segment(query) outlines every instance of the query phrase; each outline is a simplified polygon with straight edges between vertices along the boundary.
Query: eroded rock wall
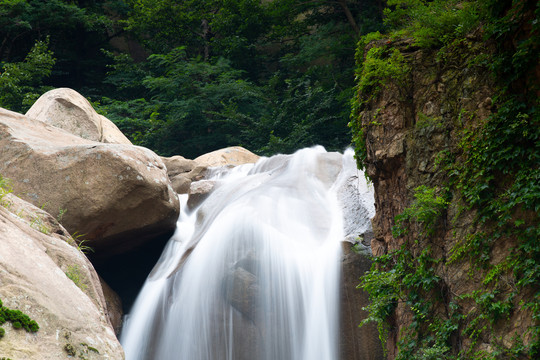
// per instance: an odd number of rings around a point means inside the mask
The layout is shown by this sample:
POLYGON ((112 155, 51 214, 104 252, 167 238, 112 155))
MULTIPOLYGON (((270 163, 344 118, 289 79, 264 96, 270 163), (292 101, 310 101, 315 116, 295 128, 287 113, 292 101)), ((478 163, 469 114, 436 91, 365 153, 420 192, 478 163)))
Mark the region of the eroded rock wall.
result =
MULTIPOLYGON (((457 192, 453 190, 448 205, 437 224, 437 231, 427 238, 420 234, 421 230, 411 227, 405 236, 393 236, 392 231, 397 216, 414 201, 414 190, 422 185, 439 190, 448 189, 448 173, 441 161, 447 153, 460 155, 460 146, 465 140, 464 131, 476 132, 492 113, 492 99, 496 93, 495 80, 486 68, 476 64, 477 56, 493 51, 480 34, 473 35, 454 44, 443 52, 415 47, 412 41, 391 44, 400 50, 409 69, 406 80, 399 84, 389 81, 379 94, 369 101, 360 116, 365 133, 367 155, 366 170, 375 187, 376 216, 373 220, 374 238, 371 245, 374 255, 381 255, 397 250, 404 244, 413 257, 429 246, 437 263, 434 274, 441 279, 437 289, 435 312, 437 318, 443 321, 451 316, 450 303, 457 304, 463 317, 452 336, 452 353, 466 352, 469 347, 488 355, 505 348, 509 349, 517 335, 527 345, 533 336, 527 329, 534 321, 529 310, 518 307, 519 299, 514 299, 516 310, 502 321, 494 322, 488 319, 479 320, 487 327, 476 338, 464 332, 479 311, 478 305, 469 296, 476 290, 488 290, 483 276, 471 269, 471 263, 466 261, 449 261, 454 245, 469 236, 483 230, 474 224, 475 212, 466 208, 457 192)), ((392 318, 387 347, 389 360, 397 356, 399 338, 411 330, 413 315, 410 306, 404 301, 398 301, 392 318)), ((496 265, 509 254, 509 249, 517 244, 517 239, 507 238, 495 243, 491 255, 490 265, 496 265)), ((503 297, 513 291, 510 285, 495 295, 503 297)), ((380 46, 391 42, 384 40, 371 46, 380 46)))

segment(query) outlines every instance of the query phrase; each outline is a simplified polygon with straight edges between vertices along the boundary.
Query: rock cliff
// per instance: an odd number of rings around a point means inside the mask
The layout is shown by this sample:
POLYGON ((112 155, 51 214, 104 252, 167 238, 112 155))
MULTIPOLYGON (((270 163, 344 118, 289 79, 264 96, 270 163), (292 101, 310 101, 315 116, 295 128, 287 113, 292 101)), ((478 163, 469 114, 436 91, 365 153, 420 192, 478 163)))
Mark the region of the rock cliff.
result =
MULTIPOLYGON (((396 63, 391 64, 399 75, 385 79, 378 92, 372 96, 364 95, 358 122, 364 144, 365 168, 375 187, 376 215, 373 221, 374 238, 372 242, 373 254, 381 257, 375 275, 380 283, 379 294, 372 293, 379 315, 391 308, 386 322, 388 358, 446 358, 451 355, 460 358, 509 358, 510 354, 530 358, 538 344, 538 322, 534 315, 538 286, 531 274, 538 265, 537 248, 531 247, 535 237, 520 236, 538 225, 538 213, 527 209, 528 203, 524 200, 502 220, 503 214, 499 212, 499 220, 490 216, 469 197, 472 187, 484 186, 494 193, 509 192, 498 200, 484 202, 485 206, 497 206, 512 201, 509 187, 514 181, 511 167, 485 179, 482 175, 493 170, 479 168, 476 182, 463 174, 480 161, 489 164, 489 159, 474 159, 490 153, 474 148, 504 110, 507 104, 494 105, 493 99, 500 94, 500 87, 489 66, 481 62, 496 52, 494 43, 486 42, 478 31, 442 50, 416 47, 413 40, 397 40, 383 39, 370 43, 364 53, 375 47, 388 55, 397 48, 396 63), (521 266, 529 275, 511 268, 521 266)), ((522 140, 501 138, 495 133, 490 135, 493 142, 523 140, 522 144, 508 144, 508 149, 518 149, 524 154, 537 145, 528 140, 527 131, 537 132, 538 118, 523 122, 522 140)), ((509 122, 498 131, 508 131, 516 124, 509 122)), ((529 178, 531 188, 538 179, 529 178)))

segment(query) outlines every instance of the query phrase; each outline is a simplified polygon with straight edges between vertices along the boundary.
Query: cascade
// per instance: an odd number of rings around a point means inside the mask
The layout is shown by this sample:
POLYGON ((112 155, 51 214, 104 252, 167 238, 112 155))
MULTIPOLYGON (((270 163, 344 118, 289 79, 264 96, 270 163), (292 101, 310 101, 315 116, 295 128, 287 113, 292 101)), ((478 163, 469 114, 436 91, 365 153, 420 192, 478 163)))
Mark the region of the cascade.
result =
POLYGON ((361 219, 355 221, 355 234, 369 229, 369 218, 374 215, 373 193, 356 167, 351 150, 342 154, 326 152, 321 146, 301 150, 292 155, 278 155, 231 169, 217 168, 207 181, 214 190, 199 204, 188 204, 186 195, 181 196, 182 211, 177 224, 177 229, 145 283, 130 313, 125 320, 121 338, 127 360, 314 360, 334 360, 338 358, 340 253, 342 242, 350 227, 344 219, 350 199, 345 190, 354 181, 356 205, 353 209, 362 209, 361 219))

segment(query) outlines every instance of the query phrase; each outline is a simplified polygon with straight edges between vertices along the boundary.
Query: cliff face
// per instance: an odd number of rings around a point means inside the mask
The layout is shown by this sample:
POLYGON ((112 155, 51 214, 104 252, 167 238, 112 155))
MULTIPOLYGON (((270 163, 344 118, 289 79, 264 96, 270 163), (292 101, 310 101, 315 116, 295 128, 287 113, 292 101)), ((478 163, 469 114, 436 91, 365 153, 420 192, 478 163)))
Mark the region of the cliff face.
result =
MULTIPOLYGON (((411 41, 402 41, 398 44, 410 71, 404 84, 388 84, 361 115, 362 123, 366 131, 365 141, 367 153, 366 172, 373 182, 376 190, 376 217, 372 220, 376 237, 372 243, 373 255, 380 255, 398 248, 403 243, 391 235, 395 217, 403 212, 413 198, 413 190, 419 186, 444 187, 448 179, 447 172, 439 163, 444 151, 456 151, 465 128, 474 129, 491 114, 491 104, 495 86, 489 73, 485 68, 468 65, 471 58, 484 49, 484 43, 477 39, 469 39, 462 47, 469 47, 468 54, 459 53, 460 49, 454 49, 457 57, 465 56, 467 58, 449 59, 442 63, 436 59, 437 51, 414 48, 411 41)), ((458 228, 468 227, 466 224, 454 224, 458 228)))
MULTIPOLYGON (((487 254, 479 266, 473 252, 459 246, 476 237, 493 234, 498 225, 492 222, 478 222, 477 210, 464 202, 460 187, 453 179, 460 174, 452 174, 458 167, 448 167, 449 162, 460 163, 464 150, 496 110, 492 100, 498 92, 496 81, 486 66, 479 66, 478 58, 495 51, 494 46, 483 41, 481 34, 474 34, 449 46, 443 51, 417 48, 412 41, 381 40, 370 43, 366 51, 373 47, 398 49, 402 57, 400 61, 407 73, 402 79, 387 79, 380 92, 365 102, 359 115, 365 142, 366 170, 375 187, 376 215, 372 222, 375 235, 372 244, 373 255, 397 254, 382 264, 380 268, 390 269, 398 285, 393 285, 393 310, 388 321, 388 358, 418 358, 446 358, 453 355, 462 358, 506 358, 512 353, 517 358, 527 358, 525 348, 533 348, 538 327, 530 308, 522 303, 535 303, 534 287, 517 290, 517 281, 506 261, 520 245, 518 237, 503 235, 489 240, 489 246, 478 254, 487 254)), ((531 224, 537 224, 538 214, 525 210, 521 215, 531 224)), ((501 173, 499 181, 504 184, 507 175, 501 173)))

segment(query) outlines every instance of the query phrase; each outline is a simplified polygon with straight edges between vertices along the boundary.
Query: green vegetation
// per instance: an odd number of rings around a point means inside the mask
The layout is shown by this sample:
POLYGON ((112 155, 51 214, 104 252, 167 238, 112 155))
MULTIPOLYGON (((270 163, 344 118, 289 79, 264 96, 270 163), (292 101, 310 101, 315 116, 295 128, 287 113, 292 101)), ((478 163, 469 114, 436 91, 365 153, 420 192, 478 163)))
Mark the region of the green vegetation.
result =
POLYGON ((360 35, 382 29, 382 0, 307 1, 279 0, 188 0, 114 0, 76 1, 0 0, 0 63, 4 70, 0 76, 0 106, 24 112, 40 93, 51 87, 71 87, 90 99, 99 112, 112 119, 135 144, 148 147, 163 155, 179 154, 191 158, 224 146, 241 145, 260 154, 289 153, 302 147, 320 144, 331 150, 342 150, 351 143, 347 127, 354 82, 354 48, 360 35))
MULTIPOLYGON (((435 51, 441 67, 452 65, 467 72, 467 67, 478 67, 491 72, 498 86, 493 97, 492 116, 480 120, 475 113, 456 110, 456 145, 439 153, 436 164, 445 174, 445 180, 438 182, 437 189, 423 186, 415 189, 411 205, 396 217, 393 235, 402 246, 397 250, 376 258, 371 271, 364 276, 360 286, 370 294, 369 317, 366 321, 376 321, 383 343, 387 338, 397 306, 411 316, 410 326, 397 335, 398 359, 506 359, 537 358, 540 354, 540 242, 540 161, 540 131, 538 111, 538 85, 533 74, 539 57, 540 31, 538 19, 540 7, 535 1, 411 1, 388 1, 389 9, 385 10, 387 25, 394 30, 383 36, 379 34, 367 35, 359 44, 357 63, 357 92, 353 104, 351 124, 355 138, 357 160, 362 164, 366 161, 365 130, 359 115, 370 110, 378 89, 393 84, 387 68, 394 68, 390 56, 376 58, 384 61, 378 64, 373 61, 372 54, 408 51, 403 42, 393 49, 399 38, 408 37, 409 49, 419 48, 428 51, 435 51), (453 265, 469 269, 470 282, 479 281, 478 287, 460 296, 450 293, 440 274, 453 265), (468 234, 456 234, 456 243, 449 252, 433 246, 435 240, 450 230, 457 218, 474 215, 474 222, 468 234), (518 312, 532 322, 522 335, 515 334, 511 340, 493 337, 518 312), (484 50, 467 63, 463 63, 469 55, 466 34, 481 31, 486 41, 494 44, 495 51, 484 50), (451 204, 458 209, 455 219, 447 219, 446 208, 451 204), (506 255, 501 259, 494 250, 503 248, 506 255), (367 42, 373 40, 368 51, 364 54, 367 42), (479 346, 487 341, 490 348, 479 346), (367 64, 376 64, 367 71, 367 64)), ((437 120, 419 117, 419 128, 437 120)))
MULTIPOLYGON (((39 325, 27 315, 18 310, 12 310, 4 306, 0 298, 0 325, 1 325, 8 321, 11 322, 14 329, 19 329, 24 328, 28 332, 37 332, 39 329, 39 325)), ((5 330, 2 328, 0 328, 0 340, 5 334, 5 330)))
MULTIPOLYGON (((455 323, 435 315, 437 302, 432 299, 439 299, 444 290, 442 281, 435 271, 435 266, 442 261, 433 254, 430 236, 435 234, 439 222, 448 203, 443 197, 436 195, 436 190, 422 186, 415 190, 413 204, 397 217, 393 233, 396 238, 406 235, 411 226, 419 235, 413 244, 404 245, 398 250, 375 258, 372 268, 363 278, 360 286, 369 293, 371 302, 366 308, 370 315, 361 323, 376 322, 378 327, 381 341, 385 345, 390 327, 387 321, 393 313, 398 302, 406 303, 413 319, 408 334, 401 339, 399 359, 427 358, 426 350, 432 353, 429 358, 438 359, 449 350, 450 335, 458 328, 455 323)), ((454 313, 456 304, 451 304, 454 313)), ((453 319, 458 315, 452 314, 453 319)))
POLYGON ((42 84, 43 80, 51 74, 55 61, 51 51, 48 50, 49 42, 48 38, 44 41, 37 41, 23 61, 10 63, 0 63, 0 105, 14 111, 23 112, 28 109, 38 98, 42 94, 52 88, 50 87, 35 84, 42 84))
POLYGON ((93 248, 85 244, 88 240, 83 239, 84 235, 85 234, 79 234, 77 231, 67 237, 67 243, 75 247, 82 253, 86 255, 87 255, 92 252, 95 252, 93 248))
MULTIPOLYGON (((355 146, 355 151, 358 167, 363 169, 367 154, 366 146, 364 140, 366 130, 358 119, 361 111, 365 110, 368 103, 372 100, 376 98, 383 88, 394 85, 399 87, 405 84, 410 69, 405 62, 403 56, 398 49, 392 48, 389 41, 380 42, 381 35, 378 31, 365 36, 359 41, 355 57, 358 65, 355 71, 357 80, 355 97, 352 101, 352 121, 348 124, 352 131, 352 139, 355 146), (364 54, 366 47, 374 41, 377 45, 373 46, 364 54)), ((374 120, 370 125, 376 125, 379 123, 374 120)))
POLYGON ((5 206, 5 203, 3 199, 6 195, 12 192, 12 189, 11 184, 9 179, 4 177, 0 174, 0 205, 5 206))
POLYGON ((69 356, 75 356, 76 354, 76 350, 72 344, 69 343, 65 345, 63 349, 64 349, 69 356))
POLYGON ((87 289, 87 285, 82 281, 84 280, 83 275, 80 270, 78 265, 74 264, 75 265, 69 265, 66 270, 65 273, 67 277, 75 283, 81 290, 86 291, 87 289))

